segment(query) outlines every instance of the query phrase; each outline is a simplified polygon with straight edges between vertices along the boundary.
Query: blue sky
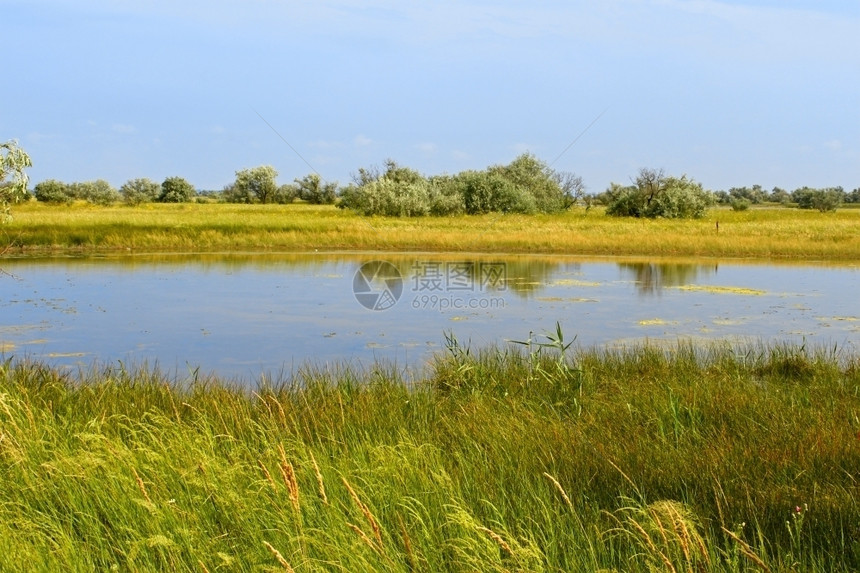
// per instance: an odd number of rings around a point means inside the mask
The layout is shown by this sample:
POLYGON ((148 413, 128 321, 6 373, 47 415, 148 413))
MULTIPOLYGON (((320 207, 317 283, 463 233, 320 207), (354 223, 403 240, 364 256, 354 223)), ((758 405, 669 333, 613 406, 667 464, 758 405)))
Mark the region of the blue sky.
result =
POLYGON ((380 164, 389 157, 429 175, 506 163, 527 149, 560 170, 580 173, 589 191, 601 192, 611 181, 628 182, 640 167, 657 167, 675 175, 688 174, 713 190, 755 184, 793 189, 802 185, 860 187, 860 1, 743 0, 457 1, 416 2, 380 0, 148 0, 0 0, 0 35, 4 40, 4 89, 0 101, 0 140, 17 139, 33 158, 32 181, 107 179, 117 187, 130 178, 183 176, 200 189, 219 189, 232 181, 236 170, 271 163, 285 183, 316 169, 324 178, 345 183, 359 167, 380 164))

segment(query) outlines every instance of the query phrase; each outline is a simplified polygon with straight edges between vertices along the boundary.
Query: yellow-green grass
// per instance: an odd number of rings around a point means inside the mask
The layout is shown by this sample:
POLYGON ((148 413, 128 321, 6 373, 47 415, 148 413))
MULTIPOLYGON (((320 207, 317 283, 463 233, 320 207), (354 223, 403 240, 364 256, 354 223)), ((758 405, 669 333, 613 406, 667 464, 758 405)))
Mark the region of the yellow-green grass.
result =
POLYGON ((721 257, 802 260, 860 260, 860 210, 842 209, 833 214, 787 208, 760 208, 741 212, 713 208, 703 220, 647 220, 607 217, 600 208, 587 212, 581 208, 557 215, 500 215, 406 218, 368 218, 330 206, 293 205, 167 204, 102 207, 88 205, 52 206, 35 203, 15 207, 13 222, 1 229, 3 244, 13 246, 6 253, 41 253, 46 251, 119 252, 332 251, 345 250, 522 253, 554 253, 563 254, 721 257))
POLYGON ((840 351, 797 347, 640 347, 622 351, 570 350, 562 361, 555 350, 464 349, 452 341, 427 378, 412 381, 381 365, 360 372, 307 368, 280 384, 265 382, 251 389, 191 374, 181 380, 147 368, 126 370, 123 365, 73 374, 26 361, 0 364, 0 571, 148 571, 563 572, 856 571, 860 568, 860 444, 860 358, 840 351))

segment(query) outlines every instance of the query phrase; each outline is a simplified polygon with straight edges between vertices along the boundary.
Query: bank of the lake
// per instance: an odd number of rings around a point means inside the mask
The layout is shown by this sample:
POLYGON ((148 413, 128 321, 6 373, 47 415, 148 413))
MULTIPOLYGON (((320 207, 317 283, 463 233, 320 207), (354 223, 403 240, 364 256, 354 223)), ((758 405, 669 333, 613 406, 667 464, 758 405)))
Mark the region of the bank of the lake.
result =
POLYGON ((516 253, 555 253, 588 255, 675 256, 843 261, 860 259, 860 209, 842 209, 832 214, 781 207, 756 208, 739 212, 728 209, 713 209, 701 220, 649 220, 607 217, 599 207, 589 211, 579 208, 557 215, 500 215, 404 218, 368 218, 330 206, 301 205, 163 204, 101 207, 85 204, 53 206, 33 202, 15 207, 15 220, 2 228, 3 244, 8 246, 6 255, 54 252, 121 252, 332 251, 345 250, 516 253))
POLYGON ((291 380, 263 382, 254 392, 214 379, 171 379, 153 370, 128 371, 121 366, 72 374, 35 363, 8 361, 0 366, 0 550, 3 570, 280 571, 856 571, 860 566, 860 444, 860 359, 841 350, 790 346, 638 348, 623 351, 569 350, 562 361, 556 348, 532 348, 533 353, 470 349, 452 340, 426 379, 408 380, 384 366, 362 372, 305 369, 291 380))

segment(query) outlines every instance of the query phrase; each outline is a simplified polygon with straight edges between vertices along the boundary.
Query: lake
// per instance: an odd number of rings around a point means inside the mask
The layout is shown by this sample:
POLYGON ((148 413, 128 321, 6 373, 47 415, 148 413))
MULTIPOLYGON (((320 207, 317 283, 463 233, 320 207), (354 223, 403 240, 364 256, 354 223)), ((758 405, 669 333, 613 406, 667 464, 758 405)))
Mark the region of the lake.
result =
POLYGON ((76 368, 121 361, 127 365, 156 365, 179 376, 196 368, 235 379, 256 380, 263 374, 280 377, 307 363, 370 366, 377 360, 420 369, 434 353, 443 352, 446 332, 475 347, 501 345, 554 331, 558 320, 566 336, 582 345, 630 345, 645 341, 724 340, 735 342, 798 342, 856 348, 860 341, 860 266, 850 265, 752 263, 740 261, 690 260, 590 259, 554 256, 513 256, 364 253, 312 254, 139 255, 2 259, 0 270, 0 354, 76 368))

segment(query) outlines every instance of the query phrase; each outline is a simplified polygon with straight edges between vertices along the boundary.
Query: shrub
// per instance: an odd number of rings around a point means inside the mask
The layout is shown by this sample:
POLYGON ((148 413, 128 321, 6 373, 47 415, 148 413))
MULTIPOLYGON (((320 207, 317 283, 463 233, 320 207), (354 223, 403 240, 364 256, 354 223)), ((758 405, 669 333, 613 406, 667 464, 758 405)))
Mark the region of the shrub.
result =
POLYGON ((507 165, 491 167, 483 171, 465 171, 453 176, 443 175, 428 179, 412 169, 400 166, 390 159, 386 162, 384 171, 375 168, 359 170, 352 184, 342 190, 339 206, 356 210, 367 215, 376 214, 432 215, 479 214, 494 212, 512 213, 557 212, 572 206, 583 195, 582 179, 572 174, 555 172, 543 162, 529 154, 523 154, 507 165))
POLYGON ((106 180, 100 179, 99 180, 76 183, 71 183, 68 187, 71 195, 76 199, 83 200, 98 205, 109 205, 116 202, 120 199, 119 193, 106 180))
POLYGON ((158 199, 161 188, 159 184, 147 178, 139 178, 129 180, 120 187, 119 192, 127 204, 132 205, 137 205, 146 202, 152 202, 158 199))
POLYGON ((51 179, 37 184, 34 189, 34 193, 38 201, 54 203, 70 203, 76 200, 81 200, 100 205, 110 205, 120 199, 120 194, 106 181, 102 179, 84 182, 76 182, 67 184, 51 179))
POLYGON ((58 180, 50 179, 36 184, 34 188, 34 194, 36 199, 41 202, 54 203, 71 203, 74 199, 70 192, 68 185, 58 180))
MULTIPOLYGON (((504 191, 500 197, 511 200, 523 207, 529 206, 521 203, 518 195, 525 193, 532 197, 526 203, 534 205, 534 209, 546 213, 558 212, 570 207, 574 199, 566 193, 561 184, 564 178, 552 170, 548 165, 531 154, 526 153, 519 156, 506 166, 490 168, 490 172, 497 172, 520 191, 512 196, 504 191)), ((495 210, 504 211, 503 207, 495 210)))
POLYGON ((462 182, 455 177, 447 175, 431 177, 429 183, 429 188, 430 214, 436 216, 442 216, 459 215, 466 212, 462 187, 462 182))
MULTIPOLYGON (((276 179, 278 173, 271 165, 266 165, 237 171, 235 181, 224 196, 232 198, 232 202, 252 203, 257 202, 265 204, 274 202, 274 198, 278 190, 276 179)), ((225 193, 229 189, 225 188, 225 193)))
POLYGON ((734 211, 745 211, 749 209, 751 204, 749 200, 745 199, 738 198, 731 201, 731 206, 734 211))
POLYGON ((745 187, 739 188, 731 188, 728 193, 730 202, 735 199, 740 200, 746 200, 753 204, 759 204, 766 201, 768 199, 768 195, 766 191, 764 191, 760 185, 753 185, 752 188, 745 187))
POLYGON ((653 218, 659 217, 668 218, 700 218, 704 216, 708 207, 714 204, 713 196, 703 189, 702 185, 683 176, 681 178, 669 177, 666 181, 664 189, 656 195, 646 210, 646 216, 653 218))
POLYGON ((388 178, 383 177, 374 181, 361 186, 350 186, 343 192, 341 205, 355 210, 365 215, 402 216, 419 216, 428 214, 430 210, 429 186, 426 182, 400 183, 388 178))
POLYGON ((768 201, 784 205, 788 204, 791 200, 791 194, 785 190, 778 187, 774 187, 771 192, 768 198, 768 201))
POLYGON ((196 194, 194 187, 188 181, 181 177, 167 177, 161 185, 161 192, 158 198, 159 202, 170 203, 178 203, 187 202, 194 198, 196 194))
POLYGON ((295 183, 296 196, 304 201, 313 204, 334 204, 337 198, 337 182, 326 182, 316 173, 305 176, 302 180, 296 179, 295 183))
POLYGON ((297 186, 292 184, 284 184, 279 186, 272 201, 278 204, 288 204, 294 202, 299 195, 299 191, 297 186))
POLYGON ((400 166, 392 160, 386 160, 386 171, 382 172, 374 168, 359 170, 352 183, 341 191, 340 207, 352 209, 366 215, 403 216, 419 216, 429 214, 431 209, 430 192, 430 182, 416 171, 400 166))
POLYGON ((477 172, 473 171, 461 173, 458 177, 462 182, 462 190, 465 208, 467 214, 482 214, 496 211, 506 213, 533 213, 538 210, 536 198, 523 187, 519 186, 500 169, 490 169, 492 170, 477 172))
POLYGON ((822 212, 836 211, 841 206, 845 196, 844 191, 840 188, 815 189, 807 187, 802 187, 791 194, 800 209, 816 209, 822 212))
POLYGON ((812 207, 822 212, 830 212, 835 211, 843 204, 844 193, 841 188, 830 188, 828 189, 822 189, 814 193, 812 199, 812 207))
POLYGON ((11 218, 10 205, 29 199, 28 185, 29 177, 25 170, 32 167, 32 161, 28 154, 18 146, 17 141, 12 140, 0 144, 0 224, 9 222, 11 218))
POLYGON ((221 200, 227 203, 239 203, 244 204, 253 202, 253 198, 248 194, 246 189, 238 189, 234 183, 229 184, 224 186, 220 194, 221 200))
POLYGON ((606 213, 613 216, 623 216, 657 218, 701 218, 715 201, 714 194, 704 190, 700 183, 696 182, 685 175, 679 178, 664 175, 662 170, 641 169, 634 185, 623 187, 614 183, 604 194, 608 201, 606 213))

